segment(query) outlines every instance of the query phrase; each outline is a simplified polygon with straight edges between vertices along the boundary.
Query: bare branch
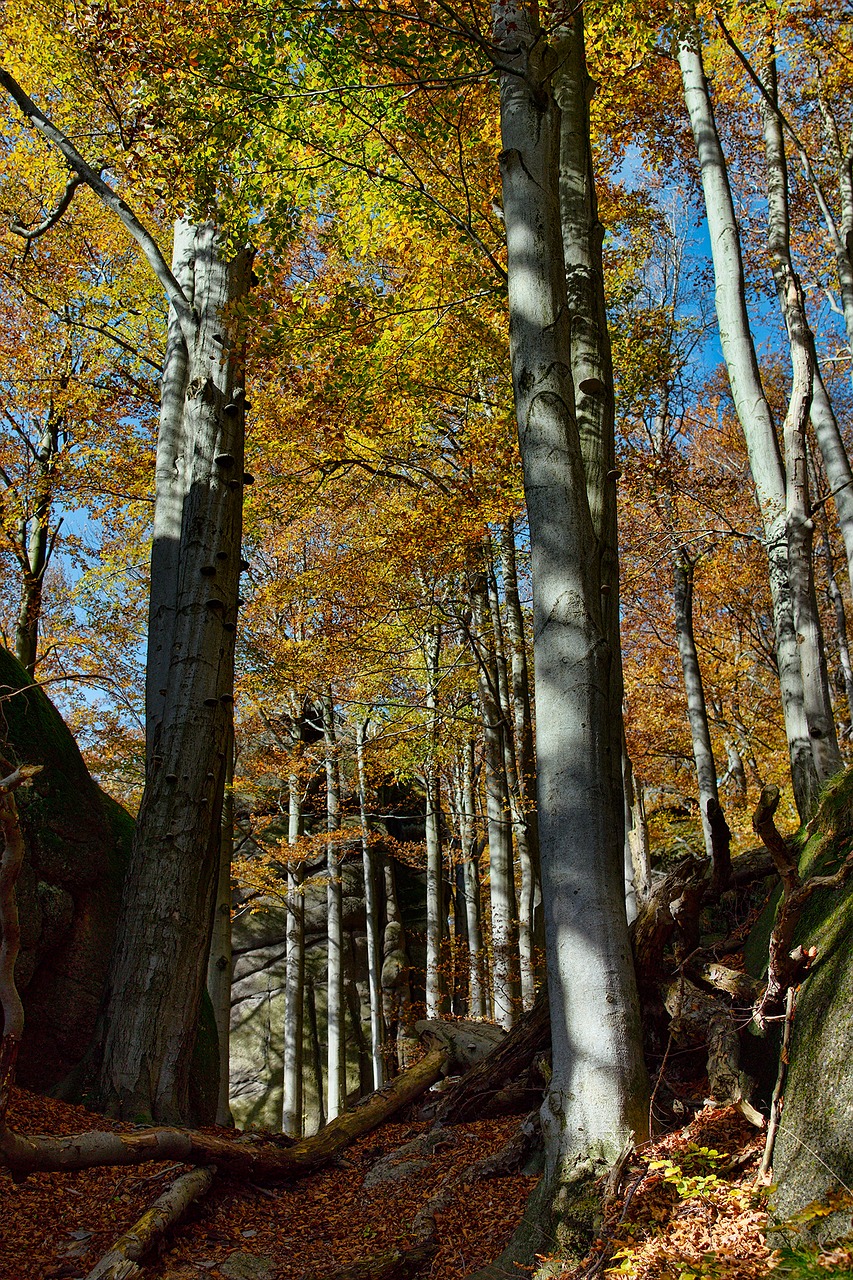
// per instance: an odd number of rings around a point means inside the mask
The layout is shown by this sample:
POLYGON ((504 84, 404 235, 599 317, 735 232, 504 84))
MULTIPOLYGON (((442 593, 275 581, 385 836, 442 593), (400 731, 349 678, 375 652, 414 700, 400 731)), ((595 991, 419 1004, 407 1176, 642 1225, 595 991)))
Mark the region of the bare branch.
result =
POLYGON ((180 321, 181 327, 188 342, 192 341, 195 329, 195 316, 182 288, 170 269, 156 241, 125 202, 84 159, 67 136, 49 120, 8 71, 0 66, 0 84, 10 95, 26 119, 50 142, 57 148, 72 169, 95 193, 106 207, 116 214, 142 250, 151 268, 164 290, 180 321))
POLYGON ((70 205, 76 191, 84 180, 74 171, 68 178, 64 192, 54 211, 35 227, 28 228, 15 219, 10 224, 10 229, 13 233, 29 242, 42 236, 56 225, 70 205))

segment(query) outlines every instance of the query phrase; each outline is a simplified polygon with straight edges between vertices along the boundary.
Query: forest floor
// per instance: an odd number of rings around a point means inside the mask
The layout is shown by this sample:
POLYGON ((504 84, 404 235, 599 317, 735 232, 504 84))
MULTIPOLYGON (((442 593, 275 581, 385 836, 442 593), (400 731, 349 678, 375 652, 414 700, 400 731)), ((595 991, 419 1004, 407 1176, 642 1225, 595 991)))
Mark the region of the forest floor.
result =
MULTIPOLYGON (((367 1187, 364 1180, 380 1159, 430 1129, 425 1120, 387 1124, 356 1142, 326 1169, 286 1183, 255 1185, 219 1178, 206 1198, 196 1203, 142 1271, 151 1280, 328 1280, 346 1266, 411 1244, 414 1216, 448 1179, 503 1147, 518 1127, 519 1117, 447 1127, 432 1155, 415 1169, 398 1168, 389 1179, 367 1187)), ((757 1277, 798 1275, 766 1243, 766 1191, 754 1183, 764 1137, 735 1109, 704 1109, 686 1126, 644 1147, 627 1170, 621 1194, 609 1207, 601 1240, 584 1266, 563 1274, 566 1280, 614 1273, 640 1280, 753 1280, 757 1277)), ((18 1183, 0 1169, 0 1280, 74 1280, 84 1277, 116 1238, 134 1223, 184 1167, 170 1164, 34 1175, 18 1183)), ((460 1183, 454 1199, 437 1217, 440 1250, 421 1273, 433 1280, 460 1280, 499 1255, 520 1219, 536 1177, 517 1175, 460 1183)), ((17 1090, 8 1113, 10 1126, 24 1132, 66 1134, 105 1127, 126 1128, 75 1107, 17 1090)), ((853 1275, 853 1254, 826 1255, 811 1275, 853 1275)))

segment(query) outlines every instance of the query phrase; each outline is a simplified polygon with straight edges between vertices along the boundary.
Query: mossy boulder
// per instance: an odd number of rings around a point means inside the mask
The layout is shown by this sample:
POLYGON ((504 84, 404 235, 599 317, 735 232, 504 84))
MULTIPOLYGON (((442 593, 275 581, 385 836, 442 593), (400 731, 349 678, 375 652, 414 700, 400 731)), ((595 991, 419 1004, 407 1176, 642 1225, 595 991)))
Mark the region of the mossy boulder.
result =
POLYGON ((17 796, 26 851, 17 891, 23 944, 15 972, 25 1011, 25 1031, 19 1059, 18 1080, 26 1087, 45 1091, 60 1082, 83 1056, 89 1044, 100 1005, 118 919, 122 880, 130 851, 134 822, 124 809, 102 791, 90 775, 72 735, 57 710, 11 654, 0 647, 0 737, 4 754, 15 763, 42 764, 44 770, 17 796))
MULTIPOLYGON (((853 987, 853 875, 840 890, 817 890, 810 898, 798 926, 795 942, 817 948, 816 960, 798 992, 782 1118, 774 1154, 774 1220, 778 1225, 806 1211, 798 1235, 823 1244, 851 1233, 851 1204, 833 1213, 810 1215, 807 1208, 813 1201, 826 1205, 835 1194, 853 1186, 853 1019, 850 1012, 853 987)), ((826 788, 817 814, 800 837, 802 852, 799 864, 802 877, 833 874, 848 855, 853 839, 853 768, 836 777, 826 788)), ((770 925, 766 918, 756 926, 756 934, 766 941, 770 925)))

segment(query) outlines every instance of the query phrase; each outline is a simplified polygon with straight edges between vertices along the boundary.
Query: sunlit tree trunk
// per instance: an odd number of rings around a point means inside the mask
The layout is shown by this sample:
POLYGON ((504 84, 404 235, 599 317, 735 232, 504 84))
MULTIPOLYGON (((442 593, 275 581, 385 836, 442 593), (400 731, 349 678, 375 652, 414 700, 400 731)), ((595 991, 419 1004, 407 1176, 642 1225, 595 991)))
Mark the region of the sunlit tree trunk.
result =
POLYGON ((469 994, 469 1014, 476 1018, 485 1016, 483 969, 483 944, 480 907, 479 852, 480 843, 477 830, 476 819, 474 776, 474 760, 475 742, 471 738, 464 748, 458 765, 460 824, 460 838, 462 849, 462 865, 466 919, 466 938, 468 950, 469 994))
POLYGON ((513 710, 511 706, 503 627, 496 578, 489 555, 486 566, 493 639, 493 666, 496 673, 508 808, 507 819, 511 819, 520 873, 520 886, 518 912, 518 937, 520 992, 523 1009, 532 1007, 535 995, 535 979, 533 955, 534 939, 534 907, 536 879, 528 835, 527 817, 524 807, 522 787, 517 766, 513 710))
POLYGON ((328 945, 327 974, 327 1120, 334 1120, 344 1109, 346 1088, 345 1069, 345 1014, 344 995, 342 893, 340 847, 333 837, 340 827, 340 797, 333 701, 329 693, 322 699, 327 801, 327 870, 328 945))
POLYGON ((176 224, 174 272, 192 309, 193 322, 178 326, 172 316, 164 377, 151 586, 146 783, 124 888, 122 921, 112 965, 104 1018, 100 1094, 105 1109, 125 1117, 180 1121, 188 1114, 188 1078, 208 960, 221 840, 221 819, 233 699, 234 647, 239 576, 243 485, 244 398, 241 329, 229 306, 248 292, 250 259, 246 252, 227 262, 224 243, 213 224, 176 224))
MULTIPOLYGON (((284 1044, 283 1055, 283 1096, 282 1133, 295 1138, 301 1137, 303 1129, 304 1014, 305 959, 304 908, 304 861, 298 859, 287 864, 287 898, 284 1044)), ((288 780, 288 845, 294 850, 302 833, 302 779, 294 769, 288 780)), ((294 742, 295 763, 299 758, 300 742, 294 742)))
POLYGON ((772 414, 763 390, 747 312, 744 274, 739 235, 724 154, 719 139, 703 64, 698 32, 694 29, 680 42, 679 55, 685 98, 697 149, 710 237, 716 285, 716 306, 721 342, 736 410, 745 438, 764 527, 773 608, 777 659, 795 799, 802 818, 812 815, 822 781, 812 748, 792 596, 786 512, 787 501, 786 480, 772 414))
POLYGON ((694 633, 693 613, 694 564, 684 547, 677 547, 672 556, 673 590, 676 636, 687 702, 687 710, 697 779, 703 834, 707 856, 715 861, 714 841, 709 811, 709 802, 719 805, 716 766, 713 753, 704 687, 694 633))
POLYGON ((371 1036, 371 1058, 374 1089, 380 1088, 385 1081, 385 1062, 383 1053, 384 1033, 382 1010, 381 975, 382 958, 379 934, 379 912, 376 889, 376 877, 367 816, 367 793, 364 758, 364 747, 367 731, 367 722, 359 722, 356 731, 356 742, 364 885, 371 1036))
MULTIPOLYGON (((810 410, 814 419, 813 392, 817 367, 814 339, 806 318, 804 293, 791 258, 788 179, 783 133, 777 110, 768 102, 764 103, 764 136, 768 186, 768 246, 777 293, 789 341, 793 377, 784 429, 787 488, 786 518, 793 608, 803 681, 805 707, 819 780, 824 782, 842 767, 831 706, 820 620, 817 607, 812 560, 813 523, 809 496, 806 433, 810 410)), ((815 429, 819 423, 827 451, 824 460, 837 502, 837 512, 853 515, 853 475, 822 382, 818 393, 815 429)), ((770 56, 764 83, 773 105, 778 101, 775 54, 770 56)), ((853 523, 847 531, 853 549, 853 523)))
POLYGON ((430 1019, 441 1015, 444 986, 442 970, 442 943, 444 932, 443 869, 440 820, 441 816, 440 782, 436 759, 438 720, 438 687, 442 635, 440 626, 436 625, 428 630, 425 640, 427 691, 426 697, 428 745, 424 775, 425 797, 425 823, 427 866, 427 903, 426 1013, 430 1019))
POLYGON ((511 811, 506 777, 504 741, 505 724, 500 703, 499 683, 485 575, 480 571, 472 578, 469 587, 474 629, 472 640, 478 673, 479 700, 484 739, 484 762, 489 858, 489 892, 491 935, 491 986, 494 1017, 506 1029, 517 1019, 520 992, 519 979, 518 918, 514 879, 511 811))
POLYGON ((499 51, 502 147, 501 168, 507 251, 511 365, 530 529, 534 604, 534 652, 540 841, 553 1050, 553 1074, 542 1112, 552 1202, 560 1206, 574 1175, 614 1162, 629 1135, 643 1136, 647 1127, 647 1086, 642 1054, 638 1002, 624 905, 621 790, 614 809, 611 715, 612 638, 602 615, 597 547, 574 408, 569 327, 558 188, 560 118, 550 85, 560 58, 526 7, 511 3, 493 6, 494 40, 499 51))

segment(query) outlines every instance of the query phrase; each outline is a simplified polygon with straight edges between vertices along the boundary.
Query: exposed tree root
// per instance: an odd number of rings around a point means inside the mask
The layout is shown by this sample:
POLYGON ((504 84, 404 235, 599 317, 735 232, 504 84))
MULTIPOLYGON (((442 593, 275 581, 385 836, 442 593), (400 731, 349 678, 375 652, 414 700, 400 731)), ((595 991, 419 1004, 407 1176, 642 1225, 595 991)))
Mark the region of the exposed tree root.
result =
POLYGON ((316 1135, 285 1146, 246 1138, 229 1140, 191 1130, 156 1128, 130 1133, 89 1133, 62 1138, 21 1135, 0 1127, 0 1162, 19 1174, 88 1168, 98 1165, 133 1165, 151 1161, 177 1160, 185 1164, 214 1165, 231 1175, 256 1179, 294 1177, 317 1169, 353 1142, 417 1099, 441 1076, 448 1059, 443 1051, 435 1050, 348 1112, 342 1114, 316 1135))
POLYGON ((207 1192, 213 1182, 214 1170, 210 1168, 196 1168, 178 1177, 134 1225, 129 1231, 122 1235, 89 1273, 85 1280, 129 1280, 143 1274, 137 1263, 151 1248, 184 1214, 192 1202, 207 1192))

